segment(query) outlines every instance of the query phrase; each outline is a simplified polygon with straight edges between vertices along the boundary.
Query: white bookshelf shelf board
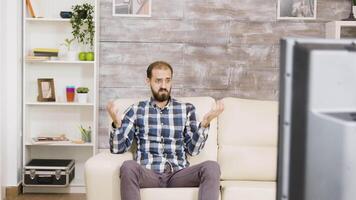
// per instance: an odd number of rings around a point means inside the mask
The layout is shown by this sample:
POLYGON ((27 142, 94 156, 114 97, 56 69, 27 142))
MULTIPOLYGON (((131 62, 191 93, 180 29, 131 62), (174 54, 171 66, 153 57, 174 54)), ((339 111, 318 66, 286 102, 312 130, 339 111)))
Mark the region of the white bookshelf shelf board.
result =
POLYGON ((47 142, 42 143, 38 142, 40 143, 27 143, 26 146, 57 146, 61 147, 59 146, 68 147, 92 147, 95 145, 91 143, 78 144, 72 143, 45 143, 47 142))
POLYGON ((59 60, 48 60, 44 61, 34 60, 26 60, 27 63, 37 63, 54 64, 91 64, 91 65, 95 63, 94 61, 75 61, 59 60))
POLYGON ((72 102, 74 103, 68 102, 27 102, 26 105, 31 106, 94 106, 94 104, 92 103, 84 103, 72 102))
POLYGON ((26 18, 25 21, 32 22, 69 22, 70 20, 71 19, 55 18, 26 18))

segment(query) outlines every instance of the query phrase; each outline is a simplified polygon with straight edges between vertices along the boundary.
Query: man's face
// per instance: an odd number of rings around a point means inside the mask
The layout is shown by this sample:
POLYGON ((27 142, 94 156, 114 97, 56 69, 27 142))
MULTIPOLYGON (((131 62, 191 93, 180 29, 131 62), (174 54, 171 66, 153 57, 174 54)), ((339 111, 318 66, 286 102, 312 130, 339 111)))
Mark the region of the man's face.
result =
POLYGON ((157 68, 152 70, 152 74, 151 79, 147 78, 147 83, 149 83, 151 88, 152 93, 155 100, 159 102, 163 102, 169 99, 171 91, 171 81, 172 77, 171 72, 170 70, 165 68, 163 69, 157 69, 157 68))

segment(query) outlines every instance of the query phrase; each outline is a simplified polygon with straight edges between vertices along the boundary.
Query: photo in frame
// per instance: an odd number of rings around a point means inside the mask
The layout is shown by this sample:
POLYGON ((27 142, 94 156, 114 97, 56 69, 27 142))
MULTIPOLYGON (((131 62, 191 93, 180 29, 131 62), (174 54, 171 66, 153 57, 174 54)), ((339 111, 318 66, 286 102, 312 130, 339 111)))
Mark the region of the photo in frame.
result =
POLYGON ((317 0, 278 0, 277 9, 277 19, 290 19, 301 20, 316 19, 316 14, 317 0))
POLYGON ((113 16, 132 17, 151 17, 151 14, 152 0, 113 0, 113 9, 112 7, 113 12, 113 16))
POLYGON ((40 102, 52 102, 56 101, 55 97, 55 93, 54 80, 53 78, 39 78, 41 79, 37 79, 38 91, 38 95, 37 100, 40 102))

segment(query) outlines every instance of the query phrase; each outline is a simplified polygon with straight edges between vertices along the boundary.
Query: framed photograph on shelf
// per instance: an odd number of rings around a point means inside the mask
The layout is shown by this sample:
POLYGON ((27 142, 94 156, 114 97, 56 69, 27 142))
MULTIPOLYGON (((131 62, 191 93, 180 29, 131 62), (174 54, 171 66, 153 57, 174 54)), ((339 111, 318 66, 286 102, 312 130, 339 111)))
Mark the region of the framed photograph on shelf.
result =
POLYGON ((41 79, 37 79, 38 87, 38 95, 37 100, 40 102, 54 102, 55 100, 55 94, 54 79, 52 78, 39 78, 41 79))
POLYGON ((316 14, 317 0, 278 0, 277 9, 277 19, 280 20, 286 19, 297 20, 311 20, 316 19, 316 14))
POLYGON ((113 16, 133 17, 151 17, 151 14, 152 0, 113 0, 113 16))

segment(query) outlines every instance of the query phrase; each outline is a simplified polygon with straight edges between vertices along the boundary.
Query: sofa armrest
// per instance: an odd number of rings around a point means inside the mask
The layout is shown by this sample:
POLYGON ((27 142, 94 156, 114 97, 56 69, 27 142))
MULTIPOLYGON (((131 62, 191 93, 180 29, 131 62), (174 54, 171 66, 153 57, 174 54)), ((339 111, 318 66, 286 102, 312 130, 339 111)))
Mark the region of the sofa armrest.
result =
POLYGON ((87 200, 120 200, 120 185, 119 174, 121 165, 124 161, 133 159, 133 155, 130 151, 123 154, 112 154, 109 152, 102 152, 87 160, 85 164, 85 180, 86 184, 87 200))

